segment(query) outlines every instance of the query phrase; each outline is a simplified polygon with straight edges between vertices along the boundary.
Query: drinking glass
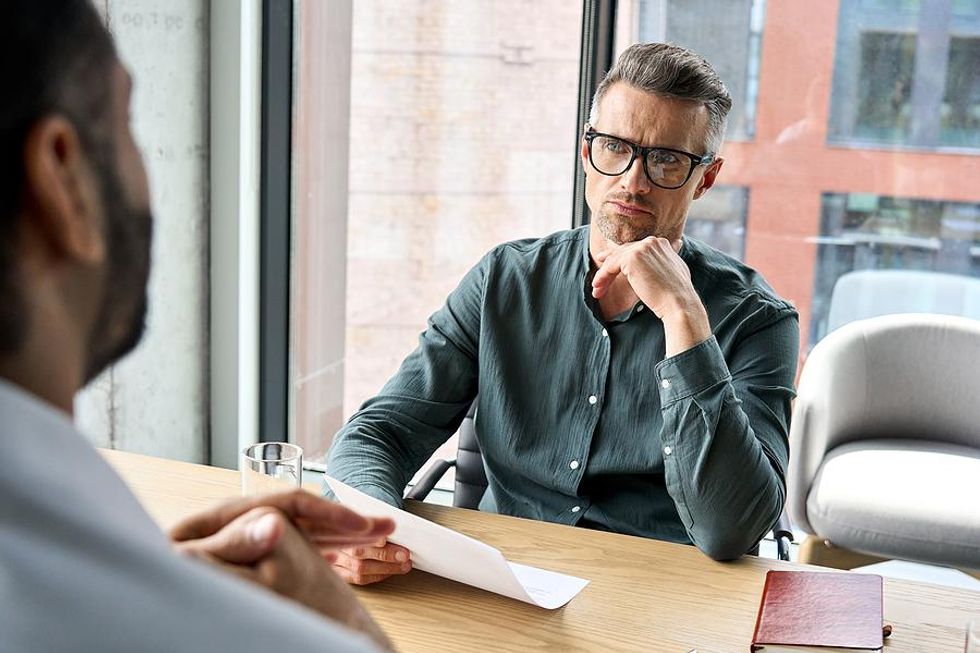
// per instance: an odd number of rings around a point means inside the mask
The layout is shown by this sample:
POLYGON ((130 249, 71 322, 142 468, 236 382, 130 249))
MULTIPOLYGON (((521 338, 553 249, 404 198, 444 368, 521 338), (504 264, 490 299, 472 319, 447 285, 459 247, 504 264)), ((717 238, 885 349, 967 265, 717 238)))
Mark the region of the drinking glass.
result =
POLYGON ((280 442, 262 442, 247 447, 242 451, 241 470, 242 495, 250 496, 298 488, 302 486, 303 453, 301 448, 295 444, 280 442))

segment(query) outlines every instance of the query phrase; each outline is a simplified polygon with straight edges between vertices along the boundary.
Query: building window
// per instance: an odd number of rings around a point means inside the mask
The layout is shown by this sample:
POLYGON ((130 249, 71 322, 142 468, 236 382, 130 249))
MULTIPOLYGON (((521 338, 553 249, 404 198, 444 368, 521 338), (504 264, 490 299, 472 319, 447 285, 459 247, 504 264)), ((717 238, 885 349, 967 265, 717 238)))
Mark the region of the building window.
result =
POLYGON ((859 89, 854 134, 858 139, 886 143, 901 143, 907 140, 911 114, 910 98, 915 65, 916 40, 914 35, 895 33, 868 32, 860 35, 860 76, 863 82, 859 89))
POLYGON ((831 299, 835 284, 841 276, 852 271, 891 269, 935 272, 980 278, 980 203, 967 203, 914 199, 866 194, 846 194, 826 193, 822 198, 821 234, 818 240, 817 266, 814 286, 809 345, 813 345, 827 333, 831 299))
POLYGON ((966 148, 980 148, 980 20, 980 5, 962 0, 904 0, 898 3, 879 0, 858 0, 840 4, 828 140, 837 144, 966 148))
MULTIPOLYGON (((760 54, 765 0, 729 0, 721 9, 717 0, 638 0, 633 10, 636 14, 633 24, 637 29, 631 36, 631 42, 671 42, 691 49, 705 57, 715 68, 728 87, 733 100, 733 107, 728 120, 727 137, 734 140, 750 140, 754 137, 760 63, 760 54)), ((624 2, 623 7, 627 12, 634 3, 624 2)))
POLYGON ((943 145, 962 147, 980 148, 980 37, 955 37, 951 39, 945 91, 941 111, 941 141, 943 145))

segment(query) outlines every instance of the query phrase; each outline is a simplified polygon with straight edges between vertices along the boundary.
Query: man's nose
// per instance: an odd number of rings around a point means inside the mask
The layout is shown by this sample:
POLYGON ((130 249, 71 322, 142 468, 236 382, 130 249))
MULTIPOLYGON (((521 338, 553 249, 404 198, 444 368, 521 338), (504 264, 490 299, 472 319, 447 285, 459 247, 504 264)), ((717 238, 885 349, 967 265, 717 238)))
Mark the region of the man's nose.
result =
POLYGON ((640 157, 636 157, 628 169, 623 172, 620 176, 620 186, 625 190, 632 193, 644 193, 649 191, 651 184, 645 172, 642 159, 640 157))

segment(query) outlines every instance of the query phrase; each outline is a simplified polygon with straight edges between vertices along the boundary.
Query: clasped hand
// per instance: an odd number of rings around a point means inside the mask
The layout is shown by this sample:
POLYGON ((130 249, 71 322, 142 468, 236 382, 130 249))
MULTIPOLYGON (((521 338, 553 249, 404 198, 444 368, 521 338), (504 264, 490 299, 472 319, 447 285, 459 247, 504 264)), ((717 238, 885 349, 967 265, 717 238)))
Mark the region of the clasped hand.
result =
POLYGON ((693 285, 689 267, 679 254, 682 243, 680 239, 673 241, 652 236, 641 240, 612 247, 593 256, 599 267, 592 280, 593 296, 601 301, 620 276, 626 279, 638 299, 663 320, 667 356, 676 355, 708 339, 711 335, 711 328, 705 308, 693 285))
POLYGON ((171 530, 170 537, 178 551, 213 564, 229 572, 261 585, 285 597, 303 604, 331 619, 368 634, 380 645, 390 649, 390 643, 341 578, 329 566, 339 548, 373 544, 394 531, 394 522, 386 518, 366 518, 338 504, 300 490, 288 492, 234 500, 180 522, 171 530))
POLYGON ((678 253, 681 246, 681 240, 672 241, 651 236, 641 240, 612 247, 595 255, 595 260, 599 267, 592 281, 594 298, 601 299, 608 292, 616 278, 621 275, 626 278, 638 298, 661 319, 672 309, 696 296, 691 280, 690 270, 678 253))

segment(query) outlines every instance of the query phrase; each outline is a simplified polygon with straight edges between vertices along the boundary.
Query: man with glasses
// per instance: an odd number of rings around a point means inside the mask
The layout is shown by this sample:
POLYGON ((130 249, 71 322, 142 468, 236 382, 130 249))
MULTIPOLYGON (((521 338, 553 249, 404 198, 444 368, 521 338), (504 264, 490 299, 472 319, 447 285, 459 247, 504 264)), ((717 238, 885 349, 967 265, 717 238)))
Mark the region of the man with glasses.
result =
MULTIPOLYGON (((627 49, 597 89, 581 148, 591 225, 539 239, 507 243, 492 250, 473 268, 430 321, 418 347, 376 397, 368 400, 339 433, 329 455, 328 473, 396 506, 410 477, 458 427, 470 403, 478 396, 476 427, 489 482, 481 510, 694 544, 714 559, 732 559, 750 551, 777 520, 784 502, 788 427, 799 344, 798 315, 753 269, 682 233, 691 203, 711 189, 724 162, 719 155, 731 99, 721 79, 701 56, 667 44, 638 44, 627 49)), ((345 551, 334 564, 349 582, 370 583, 410 569, 405 549, 382 542, 345 551)))

